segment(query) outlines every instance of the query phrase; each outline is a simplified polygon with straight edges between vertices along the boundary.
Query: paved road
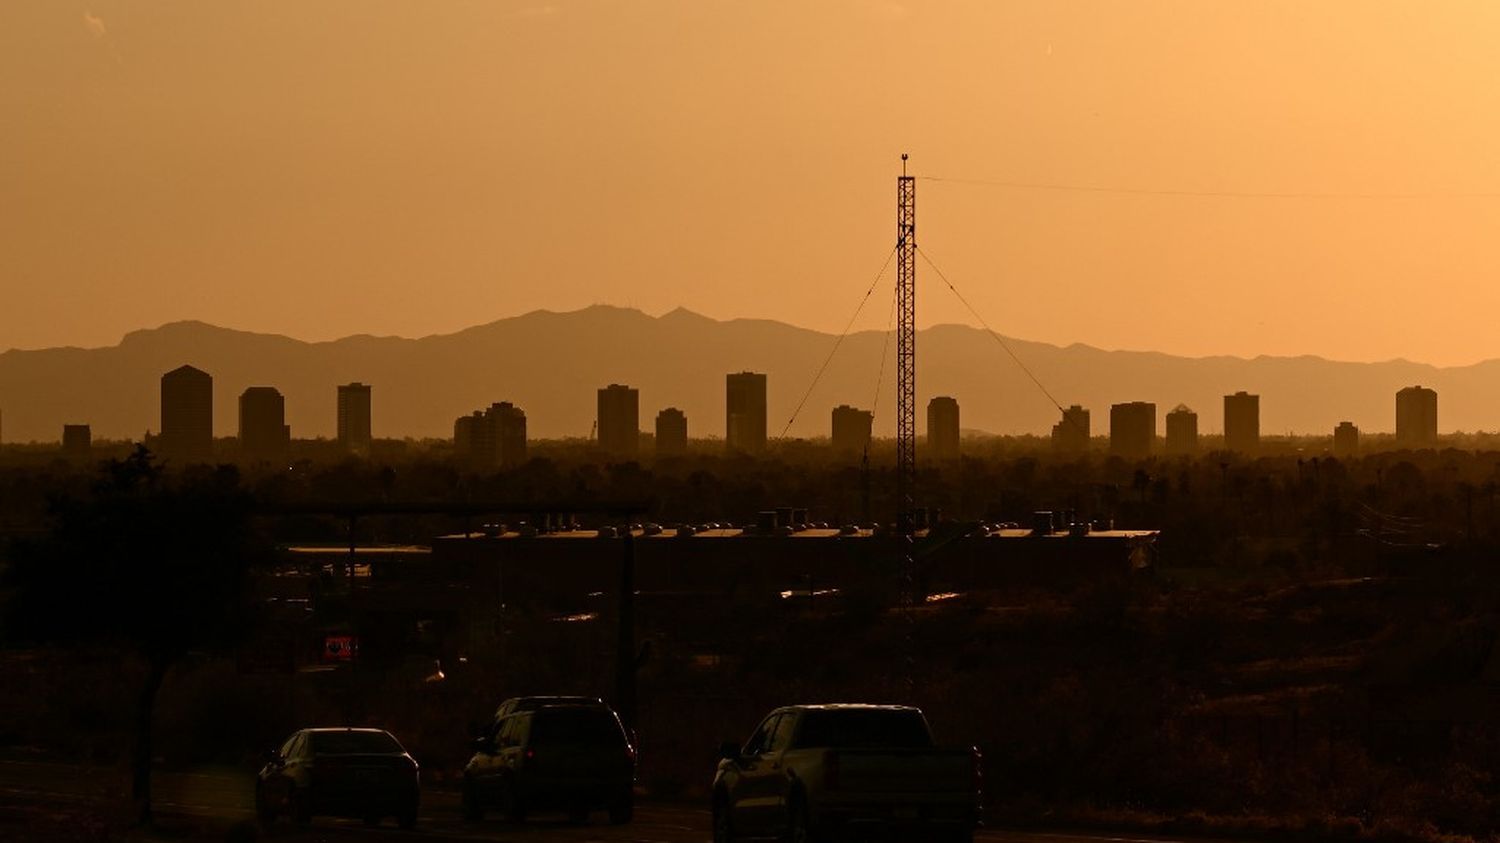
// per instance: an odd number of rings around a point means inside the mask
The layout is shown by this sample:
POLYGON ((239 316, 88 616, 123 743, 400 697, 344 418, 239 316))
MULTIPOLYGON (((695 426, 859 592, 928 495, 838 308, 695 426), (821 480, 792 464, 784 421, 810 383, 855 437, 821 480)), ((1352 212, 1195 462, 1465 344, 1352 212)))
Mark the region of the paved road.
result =
MULTIPOLYGON (((520 827, 496 819, 470 825, 460 818, 457 795, 449 790, 425 789, 418 829, 403 833, 389 823, 379 828, 367 828, 357 821, 317 818, 310 829, 295 829, 283 821, 267 837, 299 841, 388 840, 481 840, 515 843, 706 843, 710 839, 708 811, 699 808, 648 804, 639 806, 632 824, 610 827, 599 814, 587 825, 573 825, 560 816, 542 815, 520 827)), ((223 769, 188 773, 160 772, 152 779, 158 815, 198 824, 208 839, 219 838, 231 824, 253 818, 253 774, 223 769)), ((15 759, 0 759, 0 796, 13 803, 120 805, 127 791, 125 776, 120 769, 15 759)), ((978 838, 993 843, 1174 843, 1170 837, 986 830, 978 838)))

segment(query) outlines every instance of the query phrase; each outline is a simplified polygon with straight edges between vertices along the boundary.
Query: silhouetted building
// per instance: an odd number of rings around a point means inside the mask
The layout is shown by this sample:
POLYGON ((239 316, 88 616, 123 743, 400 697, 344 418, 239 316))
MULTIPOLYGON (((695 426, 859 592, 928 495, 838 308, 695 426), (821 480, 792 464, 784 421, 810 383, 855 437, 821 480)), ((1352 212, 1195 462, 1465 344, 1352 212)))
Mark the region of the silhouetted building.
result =
POLYGON ((290 442, 290 430, 285 421, 285 408, 283 395, 275 388, 267 386, 248 387, 239 397, 239 442, 242 457, 253 460, 280 460, 286 457, 290 442))
POLYGON ((1224 446, 1226 450, 1243 454, 1253 454, 1258 450, 1260 434, 1259 415, 1259 396, 1240 391, 1232 395, 1224 395, 1224 446))
POLYGON ((523 410, 508 402, 497 402, 488 408, 457 419, 454 428, 454 455, 476 468, 489 469, 519 465, 527 459, 527 421, 523 410))
POLYGON ((1333 451, 1335 456, 1344 457, 1354 456, 1358 452, 1360 435, 1358 427, 1349 421, 1343 421, 1335 427, 1333 437, 1333 451))
POLYGON ((1198 446, 1198 415, 1184 404, 1180 404, 1165 416, 1165 452, 1174 455, 1190 455, 1196 453, 1198 446))
POLYGON ((1061 420, 1052 427, 1051 437, 1054 448, 1061 453, 1078 454, 1086 452, 1089 446, 1091 431, 1091 420, 1090 411, 1081 406, 1075 404, 1063 410, 1061 420))
POLYGON ((726 444, 729 449, 750 452, 758 452, 764 449, 767 439, 767 376, 762 373, 742 372, 726 375, 726 444))
POLYGON ((1437 392, 1419 385, 1401 389, 1396 396, 1396 443, 1403 447, 1431 447, 1437 443, 1437 392))
POLYGON ((1153 448, 1156 432, 1156 405, 1149 402, 1130 402, 1112 405, 1111 410, 1110 448, 1112 453, 1125 458, 1143 458, 1149 456, 1153 448))
POLYGON ((952 397, 940 396, 930 399, 927 409, 927 442, 930 458, 937 460, 955 460, 960 454, 960 419, 958 402, 952 397))
POLYGON ((831 431, 832 446, 836 452, 864 453, 871 442, 873 415, 870 411, 861 410, 847 405, 841 405, 833 409, 831 431))
POLYGON ((158 446, 162 456, 170 460, 186 463, 205 463, 213 461, 213 379, 209 374, 189 365, 184 365, 163 375, 160 380, 160 438, 158 446))
POLYGON ((339 386, 337 392, 337 435, 339 444, 346 450, 364 454, 368 453, 372 437, 371 387, 366 384, 356 382, 339 386))
POLYGON ((70 459, 87 459, 91 456, 92 445, 90 424, 65 424, 63 427, 61 448, 63 456, 70 459))
POLYGON ((687 420, 685 414, 677 408, 665 408, 658 413, 655 420, 655 448, 657 456, 670 456, 684 454, 687 448, 687 420))
POLYGON ((623 385, 613 384, 597 391, 597 435, 599 447, 611 455, 625 457, 633 457, 638 453, 640 432, 639 425, 639 390, 623 385))

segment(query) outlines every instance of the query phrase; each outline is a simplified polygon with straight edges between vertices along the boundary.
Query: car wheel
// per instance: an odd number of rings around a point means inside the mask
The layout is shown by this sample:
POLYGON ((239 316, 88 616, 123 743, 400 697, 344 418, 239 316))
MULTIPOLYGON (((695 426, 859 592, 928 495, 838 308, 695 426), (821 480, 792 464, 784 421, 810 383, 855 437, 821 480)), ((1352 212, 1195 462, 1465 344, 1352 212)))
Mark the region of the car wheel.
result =
POLYGON ((502 793, 502 811, 507 820, 513 823, 525 823, 527 811, 523 800, 515 790, 513 786, 508 783, 504 787, 502 793))
POLYGON ((614 825, 621 825, 631 822, 633 818, 633 792, 627 791, 622 794, 608 806, 609 822, 614 825))
POLYGON ((256 786, 256 814, 259 822, 263 828, 270 828, 274 823, 277 817, 276 809, 267 798, 262 786, 256 786))
POLYGON ((305 826, 310 824, 313 816, 310 800, 306 795, 294 789, 290 796, 291 812, 294 822, 299 825, 305 826))
POLYGON ((461 797, 462 814, 465 822, 480 822, 484 816, 484 806, 481 801, 478 793, 476 784, 471 780, 466 779, 463 786, 461 797))
POLYGON ((816 839, 812 832, 807 809, 801 801, 795 801, 789 810, 784 837, 785 843, 813 843, 816 839))
POLYGON ((731 811, 726 798, 715 799, 713 811, 713 843, 734 843, 734 834, 731 811))

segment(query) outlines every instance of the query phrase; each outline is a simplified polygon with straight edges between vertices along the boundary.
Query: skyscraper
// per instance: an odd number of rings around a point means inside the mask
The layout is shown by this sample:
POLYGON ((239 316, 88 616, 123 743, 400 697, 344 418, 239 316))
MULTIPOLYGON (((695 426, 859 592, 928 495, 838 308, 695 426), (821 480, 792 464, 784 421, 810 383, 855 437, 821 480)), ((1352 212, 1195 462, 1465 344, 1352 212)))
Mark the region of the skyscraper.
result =
POLYGON ((62 433, 61 450, 65 458, 82 460, 87 459, 91 456, 92 449, 91 436, 91 427, 87 424, 65 424, 62 433))
POLYGON ((873 415, 870 411, 862 410, 846 405, 840 405, 832 410, 831 430, 832 448, 838 452, 863 454, 871 442, 873 415))
POLYGON ((1054 449, 1061 453, 1080 454, 1088 450, 1090 439, 1091 418, 1090 411, 1077 404, 1063 410, 1061 420, 1053 426, 1051 436, 1054 449))
POLYGON ((1343 421, 1338 424, 1334 430, 1333 437, 1333 451, 1335 456, 1342 457, 1354 456, 1359 450, 1359 428, 1349 421, 1343 421))
POLYGON ((1418 385, 1402 389, 1396 393, 1396 439, 1398 446, 1411 448, 1432 447, 1437 442, 1437 393, 1433 390, 1418 385))
POLYGON ((1122 457, 1139 459, 1149 456, 1153 448, 1156 432, 1156 405, 1149 402, 1130 402, 1112 405, 1111 412, 1110 446, 1112 453, 1122 457))
POLYGON ((525 412, 509 402, 497 402, 484 411, 476 411, 455 421, 454 432, 455 456, 479 469, 489 469, 519 465, 525 461, 527 452, 527 424, 525 412))
POLYGON ((958 402, 952 397, 940 396, 930 399, 927 409, 927 435, 928 455, 935 460, 955 460, 960 454, 960 419, 958 402))
POLYGON ((767 439, 767 377, 764 373, 741 372, 726 376, 726 444, 729 449, 750 452, 758 452, 764 449, 767 439))
POLYGON ((239 397, 239 442, 242 456, 246 459, 276 461, 286 457, 290 441, 290 430, 285 421, 284 397, 276 388, 267 386, 248 387, 239 397))
POLYGON ((657 456, 671 456, 685 453, 687 446, 687 420, 685 415, 680 409, 668 407, 662 410, 657 415, 655 421, 655 448, 657 456))
POLYGON ((1196 453, 1198 445, 1198 415, 1184 404, 1180 404, 1165 416, 1165 452, 1174 455, 1190 455, 1196 453))
POLYGON ((1232 395, 1224 395, 1224 445, 1226 450, 1243 454, 1253 454, 1258 450, 1260 433, 1259 416, 1259 396, 1240 391, 1232 395))
POLYGON ((185 365, 166 373, 160 378, 160 449, 164 458, 184 463, 205 463, 213 460, 213 379, 209 374, 191 366, 185 365))
POLYGON ((612 384, 597 391, 597 434, 599 447, 610 455, 622 457, 635 457, 639 447, 639 392, 635 389, 624 385, 612 384))
POLYGON ((358 382, 339 386, 337 390, 337 435, 339 443, 345 450, 363 454, 368 453, 372 437, 371 386, 358 382))

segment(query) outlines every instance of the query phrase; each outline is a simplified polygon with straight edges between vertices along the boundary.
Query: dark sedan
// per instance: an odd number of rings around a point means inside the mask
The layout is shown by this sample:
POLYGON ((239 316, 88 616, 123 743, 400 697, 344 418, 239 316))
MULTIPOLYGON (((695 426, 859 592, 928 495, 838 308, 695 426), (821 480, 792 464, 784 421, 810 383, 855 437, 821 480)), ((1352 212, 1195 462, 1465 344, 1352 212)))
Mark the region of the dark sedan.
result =
POLYGON ((313 728, 295 732, 278 750, 273 751, 259 774, 256 790, 257 812, 263 824, 270 824, 279 816, 288 816, 301 825, 307 823, 315 816, 357 817, 374 826, 387 817, 394 817, 401 828, 411 828, 416 822, 420 789, 418 764, 392 735, 383 730, 367 728, 313 728))

